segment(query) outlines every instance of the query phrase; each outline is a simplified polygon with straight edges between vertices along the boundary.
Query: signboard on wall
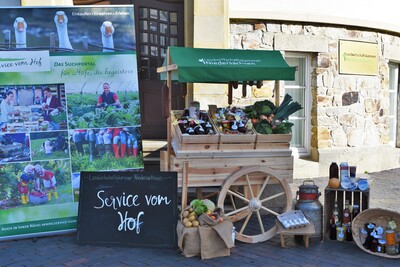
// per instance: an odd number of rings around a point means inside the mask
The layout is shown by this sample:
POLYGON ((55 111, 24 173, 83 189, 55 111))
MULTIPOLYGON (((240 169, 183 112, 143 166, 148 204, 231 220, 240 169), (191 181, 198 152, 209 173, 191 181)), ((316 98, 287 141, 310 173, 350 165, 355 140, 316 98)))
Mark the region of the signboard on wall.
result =
POLYGON ((345 40, 339 40, 339 73, 342 74, 367 75, 373 76, 378 75, 378 44, 366 42, 345 40))
POLYGON ((133 6, 103 6, 12 8, 0 8, 0 26, 4 35, 0 35, 1 54, 0 73, 0 178, 0 240, 50 234, 76 230, 81 171, 106 171, 143 170, 143 158, 141 148, 140 110, 137 73, 135 31, 133 6))
POLYGON ((86 245, 111 245, 148 247, 175 248, 177 244, 176 230, 177 216, 177 172, 81 172, 81 190, 79 202, 78 223, 78 232, 77 239, 79 244, 86 245))

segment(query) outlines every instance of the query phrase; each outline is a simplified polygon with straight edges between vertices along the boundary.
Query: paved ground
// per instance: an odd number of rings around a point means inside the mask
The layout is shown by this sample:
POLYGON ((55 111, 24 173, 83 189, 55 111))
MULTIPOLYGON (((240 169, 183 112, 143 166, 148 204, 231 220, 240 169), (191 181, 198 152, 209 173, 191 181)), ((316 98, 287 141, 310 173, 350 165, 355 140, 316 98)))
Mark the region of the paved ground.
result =
MULTIPOLYGON (((43 237, 36 239, 30 239, 6 241, 0 242, 0 266, 116 266, 286 266, 396 266, 400 266, 400 259, 389 259, 368 254, 359 249, 355 243, 332 241, 328 240, 323 242, 312 238, 308 249, 289 238, 287 248, 280 248, 279 238, 275 237, 263 243, 251 244, 236 242, 236 247, 231 250, 231 256, 206 260, 202 260, 198 257, 186 258, 174 249, 153 249, 137 248, 81 246, 76 244, 76 233, 66 235, 43 237)), ((400 212, 400 168, 376 173, 371 173, 372 183, 370 195, 370 208, 378 207, 400 212)), ((323 192, 327 182, 327 178, 313 178, 322 193, 320 200, 323 204, 323 192)), ((305 179, 295 179, 291 186, 294 197, 299 186, 303 183, 305 179)))

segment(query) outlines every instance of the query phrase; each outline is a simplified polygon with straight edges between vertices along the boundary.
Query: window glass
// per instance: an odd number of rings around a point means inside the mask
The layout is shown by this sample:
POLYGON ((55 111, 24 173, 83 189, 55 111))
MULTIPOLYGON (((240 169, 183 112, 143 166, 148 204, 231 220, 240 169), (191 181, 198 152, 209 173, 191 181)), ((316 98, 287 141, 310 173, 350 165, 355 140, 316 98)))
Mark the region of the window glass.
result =
POLYGON ((148 18, 148 9, 146 8, 140 8, 139 11, 139 17, 140 19, 144 18, 148 18))
POLYGON ((158 44, 158 35, 156 34, 150 34, 150 43, 153 44, 158 44))
POLYGON ((160 20, 163 21, 168 22, 168 11, 160 11, 160 20))
POLYGON ((307 55, 297 54, 290 55, 287 52, 285 60, 291 67, 296 67, 295 77, 295 81, 285 81, 285 85, 284 92, 292 96, 293 100, 299 103, 304 108, 289 116, 289 121, 294 124, 292 128, 292 134, 291 147, 297 149, 300 154, 307 154, 309 150, 310 129, 309 126, 310 108, 308 104, 310 101, 310 91, 309 84, 307 84, 307 75, 306 71, 307 67, 307 55))
POLYGON ((148 22, 145 20, 140 20, 139 23, 139 29, 145 31, 149 30, 148 29, 148 22))
POLYGON ((175 12, 170 12, 170 22, 172 23, 176 23, 177 21, 177 13, 175 12))
POLYGON ((166 57, 167 49, 163 48, 160 48, 160 57, 165 58, 166 57))
POLYGON ((158 56, 158 47, 156 46, 152 46, 150 47, 151 51, 151 55, 154 56, 158 56))
POLYGON ((399 71, 398 65, 394 64, 389 64, 389 113, 388 117, 389 121, 389 144, 393 146, 397 145, 396 144, 397 126, 397 104, 398 86, 399 78, 398 80, 399 75, 398 71, 399 71))
POLYGON ((158 10, 156 9, 150 9, 150 18, 153 19, 158 19, 158 10))
POLYGON ((160 23, 160 33, 164 34, 168 34, 168 25, 163 23, 160 23))
POLYGON ((146 45, 140 45, 140 49, 141 55, 148 55, 149 51, 148 53, 148 46, 146 45))
POLYGON ((170 25, 170 34, 173 35, 177 35, 178 34, 177 25, 170 25))
POLYGON ((163 46, 167 46, 167 37, 166 36, 160 35, 160 45, 163 46))
POLYGON ((177 46, 178 45, 178 41, 177 38, 170 37, 169 40, 170 40, 170 44, 168 45, 173 46, 177 46))
POLYGON ((150 21, 150 31, 155 32, 159 31, 158 30, 158 23, 155 21, 150 21))
POLYGON ((142 33, 144 32, 140 33, 140 37, 141 43, 148 43, 148 34, 146 33, 142 33))

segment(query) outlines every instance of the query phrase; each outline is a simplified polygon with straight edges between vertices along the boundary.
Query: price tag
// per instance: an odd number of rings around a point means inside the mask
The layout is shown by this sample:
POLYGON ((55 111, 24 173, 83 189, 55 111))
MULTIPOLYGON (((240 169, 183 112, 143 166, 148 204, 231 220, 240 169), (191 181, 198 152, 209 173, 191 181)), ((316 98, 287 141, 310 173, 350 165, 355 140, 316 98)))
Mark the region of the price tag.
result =
POLYGON ((388 222, 390 228, 394 230, 395 228, 396 230, 397 226, 395 222, 395 221, 392 220, 388 222))

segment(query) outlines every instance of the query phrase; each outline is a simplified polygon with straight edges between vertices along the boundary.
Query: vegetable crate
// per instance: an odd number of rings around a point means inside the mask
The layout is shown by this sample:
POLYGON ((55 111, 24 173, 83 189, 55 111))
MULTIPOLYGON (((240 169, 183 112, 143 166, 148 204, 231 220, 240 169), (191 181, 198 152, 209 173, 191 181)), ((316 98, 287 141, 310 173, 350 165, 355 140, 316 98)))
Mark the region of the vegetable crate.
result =
POLYGON ((218 148, 222 150, 229 149, 254 149, 256 139, 256 135, 255 132, 248 133, 244 134, 238 133, 240 134, 226 134, 219 132, 220 137, 219 142, 219 146, 218 148))
POLYGON ((368 189, 363 191, 359 190, 355 190, 343 189, 342 188, 336 189, 327 187, 325 188, 324 203, 324 228, 323 226, 324 232, 324 237, 329 237, 330 223, 331 216, 334 208, 335 199, 337 199, 338 208, 339 212, 339 218, 343 218, 343 212, 346 200, 349 200, 349 205, 359 205, 361 212, 369 208, 370 198, 370 190, 368 189))
POLYGON ((255 148, 256 149, 287 149, 290 147, 290 143, 292 136, 292 134, 262 134, 256 133, 255 148))

